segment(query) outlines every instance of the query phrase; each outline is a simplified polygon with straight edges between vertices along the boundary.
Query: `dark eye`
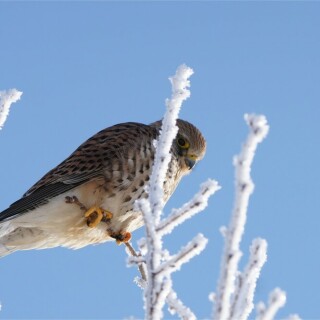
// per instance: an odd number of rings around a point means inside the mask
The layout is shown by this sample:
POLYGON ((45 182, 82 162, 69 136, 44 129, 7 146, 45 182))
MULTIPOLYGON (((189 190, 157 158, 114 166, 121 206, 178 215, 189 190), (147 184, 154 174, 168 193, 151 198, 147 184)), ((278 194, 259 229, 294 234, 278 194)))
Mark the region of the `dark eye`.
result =
POLYGON ((181 148, 185 149, 189 147, 189 143, 184 139, 183 138, 179 138, 177 142, 178 142, 178 144, 181 148))

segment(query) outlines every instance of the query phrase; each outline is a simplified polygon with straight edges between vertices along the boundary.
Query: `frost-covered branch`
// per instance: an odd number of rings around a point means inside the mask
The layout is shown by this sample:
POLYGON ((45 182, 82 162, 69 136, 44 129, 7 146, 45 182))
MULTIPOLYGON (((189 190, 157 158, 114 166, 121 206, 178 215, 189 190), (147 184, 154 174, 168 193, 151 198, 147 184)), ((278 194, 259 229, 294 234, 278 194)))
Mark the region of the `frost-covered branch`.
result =
POLYGON ((178 131, 176 124, 176 120, 183 101, 189 97, 190 93, 188 89, 189 83, 188 79, 194 71, 184 65, 179 67, 174 77, 170 79, 172 84, 172 98, 166 102, 167 110, 162 122, 161 133, 157 142, 156 154, 149 185, 149 198, 137 201, 137 206, 143 213, 146 230, 146 242, 148 250, 146 257, 147 273, 148 282, 145 291, 145 310, 147 319, 161 319, 162 315, 162 310, 167 296, 171 288, 171 278, 155 272, 161 265, 162 247, 162 242, 161 235, 156 232, 156 228, 159 223, 162 210, 164 205, 163 198, 163 185, 168 167, 171 157, 170 151, 172 143, 178 131))
MULTIPOLYGON (((172 84, 172 98, 166 101, 167 111, 163 119, 159 139, 155 142, 156 148, 155 160, 148 190, 149 198, 136 201, 136 210, 142 212, 145 224, 146 236, 138 242, 140 252, 136 254, 131 246, 129 250, 131 256, 128 260, 129 264, 138 265, 142 279, 135 279, 136 284, 144 290, 145 312, 145 319, 152 320, 162 319, 163 313, 163 307, 166 302, 170 312, 177 315, 182 319, 197 319, 192 311, 181 302, 172 288, 171 273, 180 269, 182 265, 198 254, 205 248, 207 240, 202 234, 198 235, 177 253, 173 255, 163 248, 162 241, 163 236, 172 232, 174 228, 204 209, 207 205, 209 197, 221 188, 216 181, 210 180, 202 184, 199 192, 188 202, 178 209, 173 209, 168 217, 162 219, 163 205, 163 186, 171 158, 170 149, 178 130, 176 123, 177 117, 183 101, 189 97, 189 76, 194 72, 189 68, 183 65, 178 68, 175 76, 170 79, 172 84)), ((215 306, 213 320, 244 320, 248 318, 253 308, 254 293, 259 275, 267 257, 267 242, 263 239, 258 238, 251 243, 249 260, 243 272, 238 271, 239 261, 242 255, 240 244, 243 235, 246 222, 249 199, 254 187, 250 174, 253 160, 257 146, 267 135, 269 128, 265 117, 257 115, 245 115, 245 119, 250 129, 249 134, 240 154, 234 158, 235 174, 235 199, 230 225, 223 228, 225 243, 221 264, 220 276, 218 280, 217 293, 213 294, 215 306)), ((257 320, 271 320, 277 311, 285 302, 285 293, 278 289, 271 294, 268 308, 261 303, 257 320)), ((293 315, 289 320, 297 320, 299 316, 293 315)))
POLYGON ((286 318, 284 319, 287 320, 301 320, 301 317, 297 314, 294 314, 290 315, 286 318))
POLYGON ((166 301, 168 305, 168 309, 169 311, 172 315, 177 314, 179 315, 181 319, 186 320, 196 320, 196 317, 192 311, 181 302, 178 298, 176 293, 172 290, 171 291, 168 295, 166 301))
POLYGON ((173 141, 177 134, 178 130, 176 123, 181 105, 190 95, 188 88, 190 84, 188 79, 192 75, 193 71, 189 67, 182 65, 177 70, 175 75, 170 79, 172 86, 172 98, 166 101, 167 110, 162 121, 161 133, 156 143, 156 153, 148 190, 149 195, 147 199, 141 199, 136 202, 136 210, 141 211, 145 222, 146 238, 138 243, 141 254, 133 255, 129 260, 129 264, 146 265, 147 281, 140 279, 136 280, 137 284, 144 289, 145 305, 145 319, 161 319, 163 315, 162 310, 166 301, 171 312, 175 312, 183 319, 195 319, 194 314, 178 299, 176 294, 172 289, 171 273, 179 269, 185 263, 202 251, 207 243, 207 239, 201 234, 197 236, 177 253, 171 256, 168 251, 163 249, 162 244, 162 237, 166 234, 170 233, 175 227, 187 219, 204 209, 207 205, 210 195, 220 188, 215 181, 209 180, 201 186, 199 193, 190 201, 181 208, 173 211, 166 219, 161 220, 164 203, 164 196, 163 187, 171 157, 170 149, 173 141))
POLYGON ((250 129, 249 134, 240 154, 234 158, 235 174, 235 185, 236 193, 233 211, 229 227, 225 231, 225 243, 224 252, 222 258, 220 277, 218 283, 213 319, 229 319, 231 315, 232 296, 239 296, 239 293, 235 293, 235 285, 238 273, 238 264, 242 254, 240 247, 240 243, 243 234, 246 221, 249 198, 253 191, 254 187, 250 174, 251 170, 251 166, 257 146, 267 135, 269 128, 265 117, 257 115, 245 115, 245 119, 250 129))
POLYGON ((129 259, 128 263, 130 264, 134 264, 138 265, 138 268, 141 275, 141 281, 137 280, 137 284, 141 287, 145 286, 144 285, 140 285, 140 282, 146 282, 147 280, 147 278, 145 266, 145 261, 144 257, 141 256, 141 254, 137 254, 133 247, 132 246, 129 242, 126 242, 125 244, 127 248, 127 252, 129 255, 129 259), (131 261, 130 259, 131 257, 131 261))
POLYGON ((22 94, 23 93, 15 89, 9 89, 11 90, 4 91, 0 91, 0 130, 1 130, 8 116, 11 105, 13 103, 17 102, 20 98, 22 94))
MULTIPOLYGON (((270 293, 269 298, 268 305, 266 308, 265 303, 261 302, 257 305, 257 315, 256 320, 272 320, 279 309, 285 305, 286 300, 286 296, 285 292, 278 288, 276 288, 270 293)), ((292 317, 297 317, 299 318, 296 314, 292 317)))
MULTIPOLYGON (((181 319, 186 320, 194 320, 197 318, 192 311, 181 302, 177 296, 176 292, 171 289, 166 298, 166 302, 168 306, 168 310, 172 315, 177 314, 179 315, 181 319)), ((135 282, 140 288, 144 290, 147 284, 145 272, 145 262, 143 257, 135 251, 131 244, 126 243, 127 248, 127 252, 129 256, 128 263, 130 265, 134 264, 138 264, 141 278, 135 278, 135 282)))
POLYGON ((155 273, 160 274, 164 273, 165 274, 170 274, 175 271, 179 270, 182 265, 183 264, 189 261, 190 259, 199 254, 203 251, 208 241, 202 234, 198 234, 197 236, 184 247, 179 251, 179 253, 172 257, 161 265, 156 271, 155 269, 155 273))
POLYGON ((185 204, 179 209, 173 209, 170 215, 166 218, 161 221, 158 226, 156 231, 163 235, 173 232, 172 231, 175 227, 181 224, 186 220, 190 218, 196 214, 204 210, 207 206, 209 197, 221 188, 215 180, 210 179, 203 183, 200 190, 190 201, 185 204))
POLYGON ((254 306, 253 301, 256 284, 263 266, 266 261, 267 257, 267 242, 263 239, 255 239, 252 244, 250 248, 250 255, 248 264, 245 268, 244 273, 239 275, 238 286, 237 290, 235 291, 235 295, 232 307, 231 308, 231 318, 234 319, 243 320, 247 319, 252 310, 254 306))
POLYGON ((185 65, 181 65, 177 70, 175 76, 171 77, 170 79, 172 86, 172 97, 166 101, 167 110, 162 121, 161 133, 157 142, 157 148, 152 173, 150 179, 150 187, 149 198, 151 209, 152 210, 155 224, 158 224, 160 219, 160 215, 163 208, 163 187, 169 163, 171 159, 171 155, 170 151, 172 143, 178 132, 178 128, 176 124, 176 121, 183 102, 190 97, 190 92, 187 88, 190 86, 189 77, 193 74, 193 70, 185 65))

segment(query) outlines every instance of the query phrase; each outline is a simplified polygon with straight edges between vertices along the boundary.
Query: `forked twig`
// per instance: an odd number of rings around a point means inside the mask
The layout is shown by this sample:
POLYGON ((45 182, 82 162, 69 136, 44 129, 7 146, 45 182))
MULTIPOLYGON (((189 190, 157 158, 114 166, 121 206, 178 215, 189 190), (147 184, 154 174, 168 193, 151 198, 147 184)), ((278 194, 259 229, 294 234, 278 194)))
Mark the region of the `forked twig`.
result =
MULTIPOLYGON (((145 268, 145 264, 146 263, 142 262, 138 264, 138 268, 141 276, 141 279, 146 282, 147 282, 147 278, 145 268)), ((124 242, 127 248, 129 253, 134 257, 140 257, 140 256, 135 250, 129 242, 124 242)))

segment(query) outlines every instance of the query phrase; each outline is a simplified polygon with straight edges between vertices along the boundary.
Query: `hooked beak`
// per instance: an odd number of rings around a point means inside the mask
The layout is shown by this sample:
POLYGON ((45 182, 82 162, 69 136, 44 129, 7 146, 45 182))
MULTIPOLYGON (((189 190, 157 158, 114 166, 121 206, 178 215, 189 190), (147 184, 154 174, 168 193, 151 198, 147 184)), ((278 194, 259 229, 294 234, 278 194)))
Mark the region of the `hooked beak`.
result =
POLYGON ((193 155, 187 155, 185 158, 185 162, 189 170, 191 170, 194 166, 196 163, 197 157, 193 155))

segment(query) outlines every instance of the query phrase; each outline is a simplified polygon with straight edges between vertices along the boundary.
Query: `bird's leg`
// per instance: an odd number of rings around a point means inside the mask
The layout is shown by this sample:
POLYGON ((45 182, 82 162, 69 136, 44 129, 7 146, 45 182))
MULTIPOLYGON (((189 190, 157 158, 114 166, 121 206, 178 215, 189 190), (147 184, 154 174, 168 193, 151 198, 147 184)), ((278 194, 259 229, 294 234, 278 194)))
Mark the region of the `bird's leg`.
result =
POLYGON ((116 232, 115 232, 111 229, 106 230, 108 231, 109 236, 115 239, 117 244, 120 245, 120 244, 129 242, 131 238, 131 233, 129 232, 124 231, 116 232))
POLYGON ((76 196, 66 196, 65 199, 66 203, 71 203, 75 204, 79 206, 81 210, 85 210, 85 214, 84 215, 86 219, 87 217, 87 223, 88 227, 93 228, 97 226, 101 221, 108 223, 114 215, 112 213, 97 206, 94 206, 88 209, 80 202, 76 196))
POLYGON ((96 227, 101 221, 105 222, 109 222, 113 216, 113 214, 112 213, 97 206, 93 206, 85 212, 85 216, 87 219, 87 225, 92 228, 96 227))
POLYGON ((75 204, 79 206, 81 210, 84 210, 88 211, 87 210, 86 206, 85 206, 80 202, 76 196, 66 196, 65 198, 65 202, 71 204, 75 204))

